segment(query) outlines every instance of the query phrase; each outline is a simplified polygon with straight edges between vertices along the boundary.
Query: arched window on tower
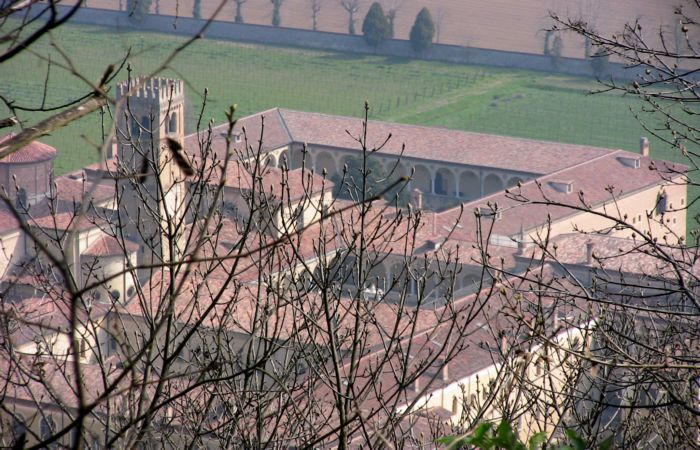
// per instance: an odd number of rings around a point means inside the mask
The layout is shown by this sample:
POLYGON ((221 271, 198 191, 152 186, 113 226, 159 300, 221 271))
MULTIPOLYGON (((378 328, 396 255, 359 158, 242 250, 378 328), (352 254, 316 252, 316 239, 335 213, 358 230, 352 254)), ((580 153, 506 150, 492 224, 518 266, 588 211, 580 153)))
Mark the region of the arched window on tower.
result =
POLYGON ((177 113, 173 112, 170 116, 167 126, 167 130, 166 130, 168 134, 172 134, 177 132, 177 113))
POLYGON ((40 437, 42 440, 46 440, 50 438, 54 433, 56 428, 54 420, 48 415, 41 419, 40 426, 40 437))
POLYGON ((15 414, 12 418, 12 430, 13 440, 16 444, 20 438, 24 435, 26 435, 27 429, 25 420, 23 416, 19 414, 15 414))
POLYGON ((141 127, 138 121, 135 117, 131 116, 130 130, 130 134, 132 139, 140 138, 141 134, 141 127))
POLYGON ((151 127, 151 121, 149 115, 145 115, 141 117, 141 119, 140 124, 144 132, 152 132, 151 127))
POLYGON ((21 211, 28 207, 28 198, 27 191, 23 188, 19 188, 18 192, 17 190, 17 195, 15 205, 17 209, 21 211))

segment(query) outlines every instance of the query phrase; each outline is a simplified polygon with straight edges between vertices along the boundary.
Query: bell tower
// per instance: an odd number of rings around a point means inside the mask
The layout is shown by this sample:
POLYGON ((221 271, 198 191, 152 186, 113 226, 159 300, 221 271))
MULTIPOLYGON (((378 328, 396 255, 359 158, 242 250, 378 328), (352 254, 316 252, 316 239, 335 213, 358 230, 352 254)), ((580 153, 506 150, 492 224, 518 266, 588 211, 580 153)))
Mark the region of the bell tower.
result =
POLYGON ((140 77, 117 84, 118 115, 117 120, 117 155, 120 178, 117 185, 121 198, 119 210, 122 223, 131 239, 141 244, 139 255, 139 264, 157 264, 161 262, 169 262, 181 252, 181 238, 185 224, 185 214, 184 207, 187 193, 185 177, 173 154, 179 152, 184 158, 184 118, 185 98, 183 81, 177 79, 140 77), (175 252, 171 258, 171 250, 175 252))

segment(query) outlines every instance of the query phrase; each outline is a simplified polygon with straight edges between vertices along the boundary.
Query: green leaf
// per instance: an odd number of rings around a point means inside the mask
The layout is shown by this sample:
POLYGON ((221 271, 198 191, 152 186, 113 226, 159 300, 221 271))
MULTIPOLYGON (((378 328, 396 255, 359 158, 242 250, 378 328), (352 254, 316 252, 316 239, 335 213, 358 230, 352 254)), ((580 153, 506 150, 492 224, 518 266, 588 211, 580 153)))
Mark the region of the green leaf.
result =
POLYGON ((599 448, 599 450, 608 450, 612 449, 614 441, 614 437, 615 436, 611 435, 600 443, 599 448))
POLYGON ((513 431, 511 426, 508 422, 504 420, 499 425, 497 429, 497 433, 495 441, 496 446, 501 447, 508 450, 517 450, 525 448, 523 444, 519 442, 518 438, 513 431))
POLYGON ((544 432, 539 432, 532 436, 529 441, 528 449, 531 450, 535 450, 539 448, 542 444, 546 442, 546 436, 544 432))
POLYGON ((457 438, 457 436, 442 436, 444 437, 437 438, 435 441, 437 444, 448 445, 452 444, 457 438))
POLYGON ((568 429, 564 431, 566 435, 574 446, 575 450, 584 450, 586 449, 586 445, 584 441, 579 437, 575 431, 571 429, 568 429))
POLYGON ((492 430, 493 424, 489 422, 484 422, 477 426, 477 427, 474 432, 473 437, 478 439, 483 437, 492 430))

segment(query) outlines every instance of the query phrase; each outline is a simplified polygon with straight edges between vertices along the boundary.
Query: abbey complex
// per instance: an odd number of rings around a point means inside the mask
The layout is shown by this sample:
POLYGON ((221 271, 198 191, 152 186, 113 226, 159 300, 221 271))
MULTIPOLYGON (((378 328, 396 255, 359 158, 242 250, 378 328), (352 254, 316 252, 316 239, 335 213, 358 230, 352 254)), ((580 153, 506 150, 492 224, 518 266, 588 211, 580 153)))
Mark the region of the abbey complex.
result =
POLYGON ((625 387, 607 391, 594 385, 606 369, 590 362, 605 356, 599 324, 614 313, 599 299, 612 297, 647 308, 663 301, 651 294, 685 277, 662 253, 682 262, 688 199, 685 166, 651 158, 647 138, 629 136, 640 143, 638 152, 448 130, 281 109, 273 109, 185 135, 185 89, 180 79, 138 79, 118 84, 115 136, 101 161, 62 176, 51 173, 58 150, 36 141, 0 161, 0 184, 6 204, 0 209, 0 295, 3 312, 0 378, 4 444, 24 433, 29 444, 54 435, 56 444, 70 445, 78 428, 85 442, 95 448, 125 444, 240 448, 267 442, 270 448, 335 447, 341 439, 377 441, 383 432, 416 447, 467 428, 481 420, 508 416, 523 439, 540 431, 550 436, 587 414, 587 400, 609 396, 609 405, 586 423, 623 420, 619 407, 630 394, 625 387), (360 423, 349 436, 337 436, 339 424, 360 423), (573 364, 576 355, 590 355, 588 362, 573 364))

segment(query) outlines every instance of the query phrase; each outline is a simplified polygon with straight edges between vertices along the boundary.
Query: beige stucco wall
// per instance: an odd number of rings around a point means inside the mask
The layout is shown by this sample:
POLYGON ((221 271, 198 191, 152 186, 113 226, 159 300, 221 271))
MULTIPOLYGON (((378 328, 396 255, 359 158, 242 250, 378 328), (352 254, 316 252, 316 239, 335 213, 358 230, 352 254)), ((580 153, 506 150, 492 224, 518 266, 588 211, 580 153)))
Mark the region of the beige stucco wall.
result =
MULTIPOLYGON (((657 185, 647 188, 594 208, 593 211, 625 220, 628 224, 637 228, 644 233, 651 232, 652 236, 661 239, 667 234, 669 238, 669 243, 677 244, 677 238, 672 235, 686 237, 687 188, 685 184, 680 183, 676 185, 671 184, 657 185), (677 211, 669 211, 663 215, 663 226, 660 222, 662 217, 655 210, 658 196, 662 193, 666 193, 668 199, 667 204, 677 211), (646 218, 651 212, 651 219, 646 218), (626 214, 628 219, 623 219, 626 214)), ((553 236, 572 232, 576 230, 587 232, 593 232, 603 230, 614 226, 614 222, 599 215, 583 212, 576 212, 572 210, 572 215, 552 223, 549 233, 553 236)), ((629 229, 613 229, 609 235, 618 237, 631 238, 633 231, 629 229)), ((534 237, 538 231, 542 237, 546 229, 540 228, 535 232, 529 232, 534 237)), ((572 202, 576 202, 575 193, 571 193, 572 202)))
MULTIPOLYGON (((518 430, 522 439, 527 440, 532 434, 542 431, 548 434, 552 433, 560 418, 555 408, 540 409, 541 414, 536 413, 534 405, 557 405, 559 396, 566 395, 565 380, 572 370, 577 370, 577 365, 569 366, 571 358, 565 350, 558 350, 553 347, 539 346, 530 350, 530 354, 526 356, 515 356, 504 368, 503 363, 497 363, 483 368, 463 378, 454 380, 443 386, 432 390, 417 401, 414 408, 442 408, 452 413, 451 422, 457 426, 463 414, 471 418, 478 412, 484 412, 479 420, 500 420, 499 406, 507 402, 509 407, 520 411, 518 422, 518 430), (549 362, 548 370, 544 364, 542 356, 546 356, 549 362), (520 386, 524 386, 530 396, 523 395, 520 386), (496 392, 490 385, 493 381, 496 392)), ((552 340, 564 349, 580 348, 583 343, 586 327, 569 329, 559 334, 552 340)), ((398 411, 404 412, 407 408, 403 406, 398 411)))
POLYGON ((4 275, 10 265, 15 263, 24 258, 26 253, 25 249, 23 233, 17 229, 0 234, 0 278, 4 275))
POLYGON ((81 259, 82 274, 84 286, 100 280, 110 279, 99 287, 95 289, 100 292, 101 299, 109 299, 112 291, 118 291, 120 303, 126 300, 128 289, 135 285, 135 281, 133 275, 127 272, 128 267, 127 258, 132 266, 135 266, 137 261, 136 253, 131 253, 127 255, 119 255, 105 256, 96 258, 83 256, 81 259), (113 279, 109 277, 116 275, 113 279))
MULTIPOLYGON (((18 418, 23 421, 27 431, 25 444, 26 448, 39 442, 35 436, 41 437, 41 423, 44 418, 53 420, 57 431, 61 431, 73 421, 64 411, 49 403, 36 403, 24 400, 19 400, 5 397, 4 408, 0 412, 3 433, 0 437, 0 446, 7 448, 11 447, 14 442, 14 436, 12 436, 12 424, 14 419, 18 418)), ((84 422, 84 426, 87 431, 84 435, 88 435, 88 449, 93 440, 104 439, 104 427, 92 417, 88 417, 84 422)), ((72 443, 73 433, 68 433, 58 441, 61 448, 68 448, 72 443)), ((73 415, 77 411, 71 411, 73 415)))

